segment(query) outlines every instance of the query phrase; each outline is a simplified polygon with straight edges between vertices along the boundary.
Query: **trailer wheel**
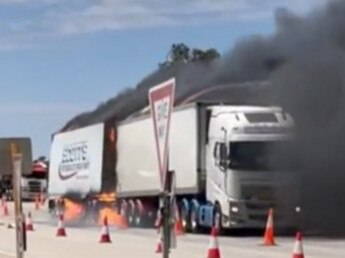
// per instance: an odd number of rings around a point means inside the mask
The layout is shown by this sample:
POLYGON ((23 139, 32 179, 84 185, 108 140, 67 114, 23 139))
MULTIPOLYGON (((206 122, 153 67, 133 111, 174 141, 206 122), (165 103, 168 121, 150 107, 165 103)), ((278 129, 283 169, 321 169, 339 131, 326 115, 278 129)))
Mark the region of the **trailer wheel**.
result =
POLYGON ((142 217, 139 210, 138 209, 137 207, 134 213, 134 226, 137 227, 141 227, 142 221, 142 217))
POLYGON ((134 211, 131 207, 130 204, 127 208, 127 212, 126 213, 127 217, 128 225, 133 226, 134 224, 134 211))
POLYGON ((192 232, 194 233, 198 233, 200 229, 198 221, 198 213, 197 209, 193 208, 190 215, 190 227, 192 232))
POLYGON ((184 232, 188 232, 190 229, 190 218, 188 210, 182 206, 181 209, 181 221, 184 232))

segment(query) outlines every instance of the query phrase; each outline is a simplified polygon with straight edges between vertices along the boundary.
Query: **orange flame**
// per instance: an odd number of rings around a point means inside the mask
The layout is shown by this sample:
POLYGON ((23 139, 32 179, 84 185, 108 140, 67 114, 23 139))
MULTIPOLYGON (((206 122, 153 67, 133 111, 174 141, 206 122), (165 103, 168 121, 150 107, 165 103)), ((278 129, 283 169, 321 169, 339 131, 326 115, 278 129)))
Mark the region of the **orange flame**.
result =
POLYGON ((107 217, 109 226, 110 225, 119 225, 120 219, 120 215, 114 210, 108 207, 104 207, 106 208, 102 208, 99 213, 98 223, 101 225, 102 225, 104 218, 107 217))
POLYGON ((116 198, 116 197, 115 193, 103 193, 101 194, 100 194, 97 196, 99 201, 106 202, 114 202, 116 198))
POLYGON ((64 205, 65 203, 64 210, 64 219, 67 221, 71 220, 76 219, 82 214, 83 210, 83 209, 82 205, 79 204, 72 201, 68 199, 64 199, 64 205))

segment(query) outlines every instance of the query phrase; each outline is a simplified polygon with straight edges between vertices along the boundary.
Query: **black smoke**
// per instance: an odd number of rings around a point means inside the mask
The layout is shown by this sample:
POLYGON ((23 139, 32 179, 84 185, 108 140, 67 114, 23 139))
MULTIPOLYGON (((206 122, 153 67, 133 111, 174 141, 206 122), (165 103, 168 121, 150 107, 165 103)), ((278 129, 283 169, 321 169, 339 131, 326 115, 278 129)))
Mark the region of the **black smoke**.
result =
POLYGON ((211 63, 177 63, 169 67, 158 70, 146 78, 133 89, 128 90, 104 104, 94 111, 74 118, 63 129, 83 126, 115 117, 120 120, 147 106, 147 92, 148 88, 173 76, 177 78, 177 103, 183 103, 186 99, 190 101, 222 98, 226 102, 227 98, 234 102, 262 102, 268 104, 279 104, 293 115, 296 121, 296 136, 297 140, 294 152, 299 157, 302 181, 302 215, 303 227, 307 230, 313 230, 323 233, 345 233, 345 207, 343 199, 345 195, 345 94, 345 0, 334 0, 304 18, 284 9, 277 9, 275 17, 276 33, 267 37, 257 35, 241 40, 221 59, 211 63), (267 87, 257 82, 270 80, 267 87), (204 93, 196 94, 206 89, 210 89, 204 93))
POLYGON ((345 1, 332 1, 323 9, 306 18, 297 17, 284 11, 278 20, 278 31, 273 40, 281 48, 280 52, 285 62, 271 75, 272 81, 276 88, 277 100, 281 105, 293 115, 297 126, 295 151, 300 158, 302 181, 302 226, 308 231, 322 234, 345 235, 345 208, 343 200, 345 193, 345 165, 344 161, 345 147, 345 45, 345 1))

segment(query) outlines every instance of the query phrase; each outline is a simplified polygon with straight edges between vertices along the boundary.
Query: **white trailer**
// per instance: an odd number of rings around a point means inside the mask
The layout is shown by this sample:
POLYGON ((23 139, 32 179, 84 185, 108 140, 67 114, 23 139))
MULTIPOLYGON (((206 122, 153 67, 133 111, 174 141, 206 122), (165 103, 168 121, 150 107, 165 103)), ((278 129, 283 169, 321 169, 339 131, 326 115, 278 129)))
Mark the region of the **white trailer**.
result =
MULTIPOLYGON (((50 162, 48 178, 48 195, 50 199, 49 206, 51 213, 57 208, 57 204, 63 208, 63 200, 67 198, 85 205, 91 205, 95 201, 102 201, 100 195, 105 194, 114 196, 115 190, 115 174, 114 170, 115 154, 115 143, 112 134, 114 128, 105 123, 102 123, 70 131, 55 134, 52 141, 50 157, 50 162)), ((85 206, 85 210, 90 207, 85 206)))
MULTIPOLYGON (((117 192, 117 197, 148 196, 157 196, 160 190, 160 181, 158 172, 158 167, 152 122, 150 118, 146 116, 118 125, 118 131, 117 150, 118 154, 116 170, 118 179, 117 192)), ((198 133, 197 107, 194 106, 189 108, 174 112, 172 116, 171 133, 169 149, 169 161, 170 169, 176 170, 176 191, 179 193, 199 193, 198 176, 196 172, 199 168, 197 157, 198 153, 198 144, 197 131, 198 133)))
MULTIPOLYGON (((265 226, 267 212, 269 208, 276 208, 279 215, 276 222, 277 226, 288 227, 295 227, 294 210, 298 202, 298 194, 290 189, 297 189, 295 184, 296 180, 294 170, 285 165, 269 167, 267 148, 287 146, 292 140, 293 121, 291 117, 279 108, 274 107, 192 104, 175 109, 172 114, 171 123, 168 165, 170 170, 174 170, 176 177, 176 192, 183 225, 186 230, 198 231, 201 226, 210 227, 216 223, 225 228, 256 228, 265 226), (289 193, 287 198, 283 198, 283 193, 289 193)), ((116 164, 117 186, 117 196, 122 202, 122 207, 126 213, 130 224, 137 226, 146 222, 151 222, 155 215, 158 204, 158 197, 160 186, 152 121, 148 114, 140 117, 127 119, 117 126, 117 160, 116 164)))

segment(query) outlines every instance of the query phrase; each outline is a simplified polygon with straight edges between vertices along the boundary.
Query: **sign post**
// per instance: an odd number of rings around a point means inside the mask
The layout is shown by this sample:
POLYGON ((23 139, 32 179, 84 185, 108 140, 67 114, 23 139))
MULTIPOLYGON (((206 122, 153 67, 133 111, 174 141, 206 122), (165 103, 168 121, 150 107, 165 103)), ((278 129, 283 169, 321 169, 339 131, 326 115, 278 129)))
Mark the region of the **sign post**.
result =
POLYGON ((16 232, 16 248, 17 258, 24 258, 24 251, 26 251, 26 237, 25 222, 23 214, 21 194, 21 186, 22 164, 22 154, 17 152, 17 147, 15 144, 11 144, 11 149, 13 176, 13 188, 14 198, 15 210, 16 232))
POLYGON ((153 122, 154 132, 158 163, 160 183, 161 183, 161 207, 163 222, 163 258, 169 258, 171 224, 170 215, 170 203, 171 181, 167 175, 168 152, 169 136, 170 123, 171 113, 174 105, 175 83, 175 79, 173 78, 154 87, 149 90, 149 100, 151 111, 151 115, 153 122))

